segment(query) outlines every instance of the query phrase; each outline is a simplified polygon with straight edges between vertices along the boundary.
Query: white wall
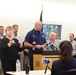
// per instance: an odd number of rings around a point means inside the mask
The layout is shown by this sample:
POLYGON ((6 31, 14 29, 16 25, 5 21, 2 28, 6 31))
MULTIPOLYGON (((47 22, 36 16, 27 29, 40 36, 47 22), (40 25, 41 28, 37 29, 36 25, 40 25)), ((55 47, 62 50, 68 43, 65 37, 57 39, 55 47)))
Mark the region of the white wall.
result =
POLYGON ((75 35, 76 37, 76 30, 75 32, 76 27, 75 29, 76 25, 76 9, 75 11, 76 7, 76 1, 74 0, 0 0, 0 25, 6 26, 5 27, 9 25, 18 24, 19 26, 19 33, 23 38, 23 40, 27 32, 33 28, 34 26, 34 22, 38 20, 39 20, 41 9, 42 3, 43 5, 43 23, 48 23, 61 24, 62 26, 62 34, 61 38, 62 40, 67 39, 68 39, 68 37, 69 33, 73 32, 75 35))

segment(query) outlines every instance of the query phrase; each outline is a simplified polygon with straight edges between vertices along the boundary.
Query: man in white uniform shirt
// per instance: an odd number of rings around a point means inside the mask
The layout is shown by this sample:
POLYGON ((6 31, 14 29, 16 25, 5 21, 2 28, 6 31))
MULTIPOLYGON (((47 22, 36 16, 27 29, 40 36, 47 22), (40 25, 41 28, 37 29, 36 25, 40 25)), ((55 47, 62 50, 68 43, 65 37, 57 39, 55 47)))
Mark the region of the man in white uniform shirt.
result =
POLYGON ((72 33, 69 34, 69 39, 73 47, 73 53, 72 53, 75 59, 76 57, 76 41, 74 41, 74 34, 72 33))

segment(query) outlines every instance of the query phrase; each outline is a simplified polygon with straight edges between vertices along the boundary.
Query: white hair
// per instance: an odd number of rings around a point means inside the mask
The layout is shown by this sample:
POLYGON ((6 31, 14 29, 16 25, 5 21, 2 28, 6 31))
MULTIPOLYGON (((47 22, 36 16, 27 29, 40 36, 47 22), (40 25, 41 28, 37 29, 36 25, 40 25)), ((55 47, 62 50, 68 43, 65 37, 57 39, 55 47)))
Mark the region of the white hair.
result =
POLYGON ((48 35, 56 35, 56 33, 54 32, 52 32, 48 35))

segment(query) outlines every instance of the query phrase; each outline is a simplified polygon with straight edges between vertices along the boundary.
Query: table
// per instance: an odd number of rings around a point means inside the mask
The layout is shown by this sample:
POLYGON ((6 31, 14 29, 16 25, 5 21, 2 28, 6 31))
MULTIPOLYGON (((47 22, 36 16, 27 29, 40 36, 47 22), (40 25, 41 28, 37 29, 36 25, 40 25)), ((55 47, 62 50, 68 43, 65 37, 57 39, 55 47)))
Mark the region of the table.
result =
MULTIPOLYGON (((47 70, 46 74, 44 74, 44 71, 46 70, 32 70, 34 71, 30 71, 28 75, 47 75, 51 75, 51 74, 50 70, 47 70)), ((15 72, 9 71, 11 72, 6 72, 7 74, 14 75, 27 75, 25 72, 26 71, 15 72)))

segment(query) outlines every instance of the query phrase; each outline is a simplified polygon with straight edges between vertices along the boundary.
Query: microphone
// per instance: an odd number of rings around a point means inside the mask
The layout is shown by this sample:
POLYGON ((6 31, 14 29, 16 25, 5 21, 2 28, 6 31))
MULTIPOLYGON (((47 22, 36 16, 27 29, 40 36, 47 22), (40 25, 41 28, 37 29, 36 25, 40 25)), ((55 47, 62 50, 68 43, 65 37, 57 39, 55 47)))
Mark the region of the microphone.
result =
POLYGON ((54 45, 53 44, 49 47, 52 47, 50 48, 54 50, 54 45))
POLYGON ((50 44, 47 43, 46 45, 46 49, 49 50, 50 48, 50 44))
POLYGON ((58 51, 58 48, 53 45, 51 45, 51 49, 54 51, 58 51))
POLYGON ((46 48, 49 52, 51 49, 51 52, 54 48, 54 47, 53 43, 49 43, 48 45, 48 42, 46 48))
POLYGON ((48 45, 47 43, 46 49, 50 51, 58 51, 58 48, 54 46, 54 44, 53 43, 49 43, 48 45))

